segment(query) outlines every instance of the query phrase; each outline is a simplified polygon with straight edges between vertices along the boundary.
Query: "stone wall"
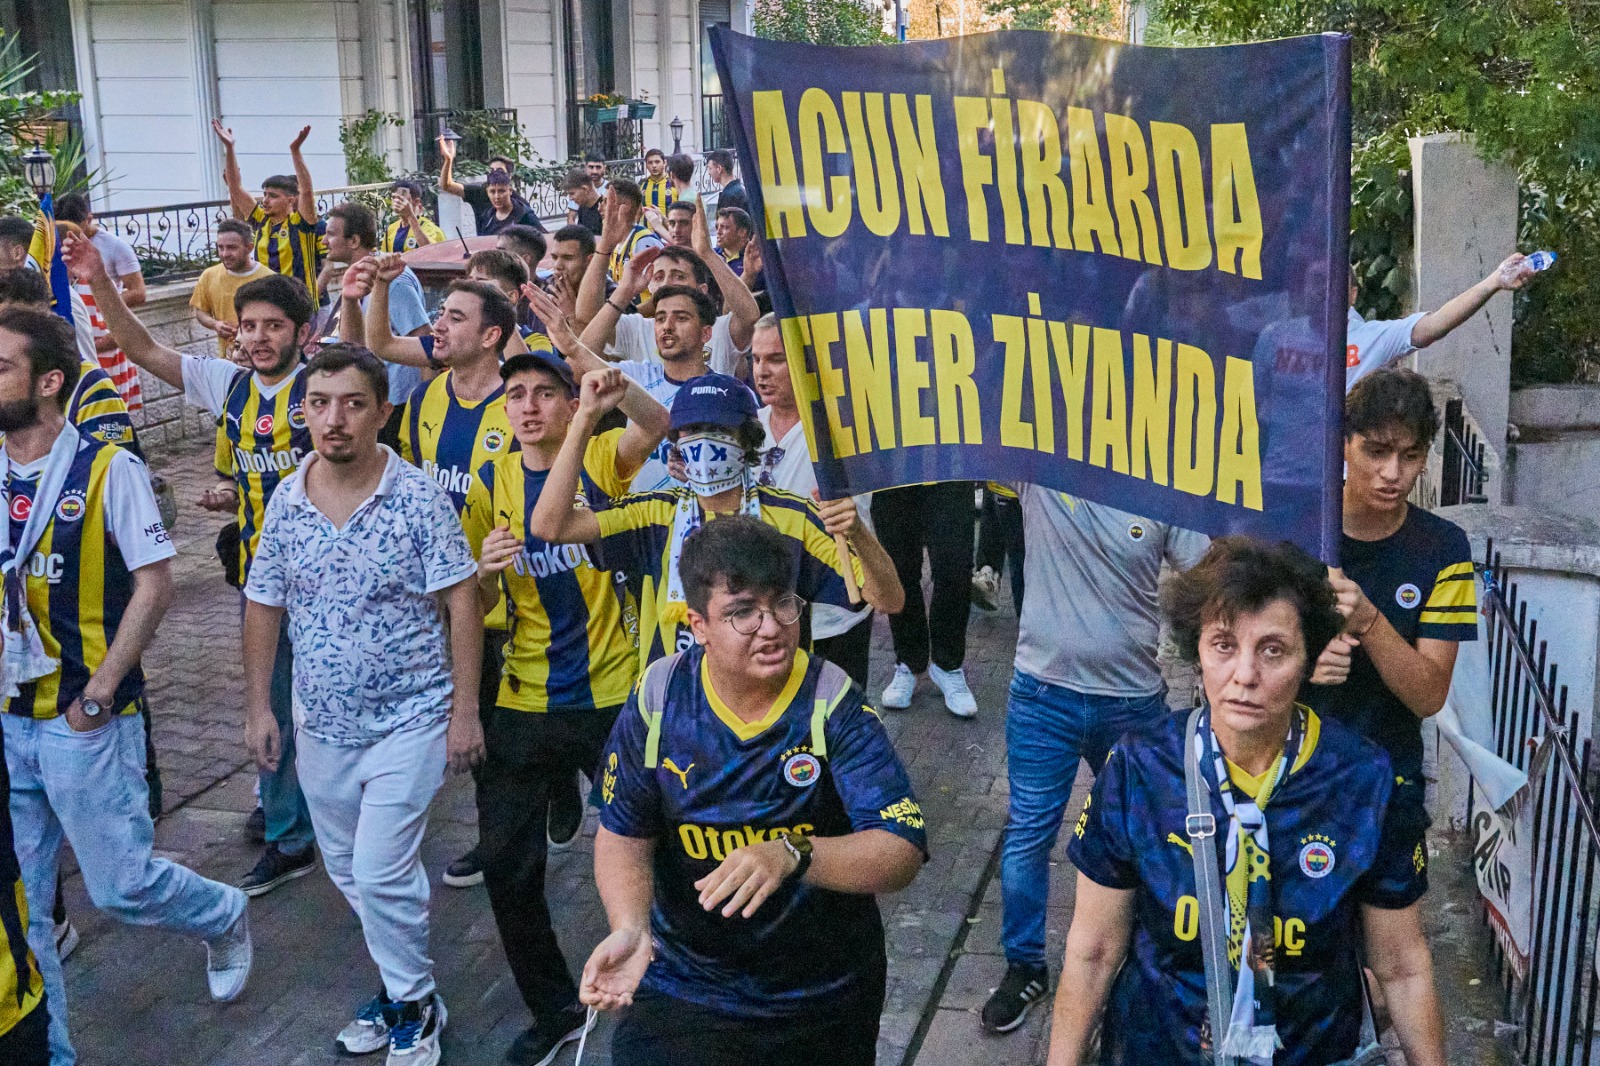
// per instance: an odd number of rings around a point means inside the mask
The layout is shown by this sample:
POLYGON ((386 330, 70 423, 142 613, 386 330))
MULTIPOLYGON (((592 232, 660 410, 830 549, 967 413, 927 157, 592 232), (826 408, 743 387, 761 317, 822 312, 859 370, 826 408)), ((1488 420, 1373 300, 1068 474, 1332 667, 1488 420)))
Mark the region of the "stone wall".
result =
MULTIPOLYGON (((193 447, 200 442, 210 443, 214 439, 215 421, 205 410, 185 404, 181 391, 141 369, 140 373, 144 407, 132 416, 142 444, 148 450, 157 451, 193 447)), ((188 304, 194 283, 183 282, 151 287, 148 302, 137 311, 140 318, 158 342, 188 354, 216 357, 216 335, 198 325, 188 304)))

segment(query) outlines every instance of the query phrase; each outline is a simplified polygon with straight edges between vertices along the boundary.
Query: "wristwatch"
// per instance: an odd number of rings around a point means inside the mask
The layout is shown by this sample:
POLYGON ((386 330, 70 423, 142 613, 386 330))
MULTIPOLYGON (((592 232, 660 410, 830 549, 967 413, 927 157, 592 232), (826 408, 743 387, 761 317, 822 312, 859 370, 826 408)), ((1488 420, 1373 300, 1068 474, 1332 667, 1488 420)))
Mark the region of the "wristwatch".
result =
POLYGON ((795 859, 797 864, 790 877, 797 880, 803 879, 812 861, 813 855, 813 846, 810 838, 802 834, 790 831, 780 838, 787 852, 795 859))
POLYGON ((103 706, 95 700, 83 695, 80 699, 80 706, 86 716, 92 718, 98 717, 104 710, 103 706))

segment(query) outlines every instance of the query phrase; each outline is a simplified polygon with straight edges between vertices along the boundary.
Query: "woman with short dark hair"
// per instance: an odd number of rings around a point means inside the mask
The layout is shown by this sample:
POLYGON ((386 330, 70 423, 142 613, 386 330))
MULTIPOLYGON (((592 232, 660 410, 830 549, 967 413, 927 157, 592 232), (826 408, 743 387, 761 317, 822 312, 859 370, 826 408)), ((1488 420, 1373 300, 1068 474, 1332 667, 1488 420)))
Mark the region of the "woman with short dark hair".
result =
POLYGON ((1408 1064, 1434 1066, 1443 1064, 1442 1024, 1417 903, 1424 887, 1425 856, 1408 851, 1389 827, 1393 775, 1383 750, 1295 701, 1320 651, 1344 625, 1323 566, 1293 546, 1228 536, 1217 540, 1198 565, 1169 582, 1163 602, 1181 653, 1200 667, 1205 693, 1200 707, 1117 743, 1075 828, 1068 852, 1080 874, 1057 1000, 1049 1066, 1076 1066, 1087 1059, 1095 1027, 1104 1013, 1101 1061, 1110 1064, 1227 1062, 1321 1066, 1349 1060, 1361 1043, 1366 1006, 1361 967, 1370 967, 1382 990, 1408 1064), (1215 869, 1202 879, 1208 854, 1215 869))

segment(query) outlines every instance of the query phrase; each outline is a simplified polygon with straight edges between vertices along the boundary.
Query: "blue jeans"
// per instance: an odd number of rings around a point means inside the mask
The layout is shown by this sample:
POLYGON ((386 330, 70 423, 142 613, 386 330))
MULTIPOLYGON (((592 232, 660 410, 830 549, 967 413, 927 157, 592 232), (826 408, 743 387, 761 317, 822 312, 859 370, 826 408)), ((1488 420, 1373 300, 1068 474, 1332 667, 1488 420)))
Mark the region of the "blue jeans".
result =
MULTIPOLYGON (((265 836, 268 843, 276 845, 282 852, 297 855, 314 842, 314 829, 295 769, 295 728, 292 715, 293 648, 289 638, 285 614, 280 630, 270 689, 271 709, 279 730, 280 754, 278 770, 259 772, 260 800, 265 818, 265 836)), ((241 594, 241 612, 244 600, 241 594)))
POLYGON ((1010 802, 1001 860, 1002 900, 1001 945, 1010 964, 1044 965, 1050 851, 1054 847, 1071 794, 1081 756, 1096 774, 1122 733, 1150 725, 1168 713, 1164 691, 1148 696, 1122 697, 1087 694, 1043 681, 1017 670, 1010 685, 1006 724, 1010 802))
POLYGON ((145 770, 145 729, 139 715, 120 715, 92 732, 74 733, 63 716, 43 721, 1 714, 10 784, 10 811, 29 910, 28 939, 45 984, 50 1010, 49 1038, 52 1066, 70 1066, 76 1060, 68 1035, 66 994, 54 939, 52 915, 62 837, 72 844, 91 902, 120 921, 212 939, 227 931, 244 912, 246 898, 240 890, 204 878, 187 868, 153 855, 153 823, 149 814, 145 770))

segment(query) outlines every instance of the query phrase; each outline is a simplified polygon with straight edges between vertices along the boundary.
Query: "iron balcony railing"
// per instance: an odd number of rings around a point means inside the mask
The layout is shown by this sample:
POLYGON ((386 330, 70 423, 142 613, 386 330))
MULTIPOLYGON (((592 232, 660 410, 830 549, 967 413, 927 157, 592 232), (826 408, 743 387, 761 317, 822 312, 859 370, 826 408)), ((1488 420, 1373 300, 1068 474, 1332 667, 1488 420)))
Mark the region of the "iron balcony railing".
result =
MULTIPOLYGON (((141 260, 142 272, 148 282, 161 283, 191 280, 215 261, 214 247, 217 223, 234 216, 228 200, 213 200, 163 206, 97 212, 95 218, 99 225, 130 243, 141 260)), ((340 202, 358 196, 385 196, 390 183, 377 183, 317 191, 316 196, 319 216, 340 202)))
POLYGON ((1439 506, 1487 502, 1486 493, 1485 444, 1467 421, 1462 399, 1449 399, 1445 405, 1441 483, 1439 489, 1439 506))
POLYGON ((484 126, 505 134, 514 134, 518 129, 518 111, 513 108, 417 110, 412 115, 419 170, 437 173, 442 163, 436 138, 448 127, 461 137, 457 147, 459 160, 485 160, 492 150, 484 126))
POLYGON ((729 148, 733 142, 733 136, 729 124, 729 116, 725 108, 724 97, 720 94, 704 94, 702 98, 702 114, 701 135, 706 150, 729 148))
POLYGON ((1533 810, 1530 941, 1524 974, 1520 975, 1498 940, 1493 947, 1512 1023, 1517 1026, 1515 1051, 1518 1063, 1542 1066, 1588 1066, 1592 1060, 1597 1006, 1596 937, 1600 930, 1600 900, 1597 896, 1596 869, 1600 854, 1600 821, 1596 815, 1597 797, 1589 775, 1592 724, 1568 710, 1567 687, 1558 683, 1558 670, 1515 582, 1510 581, 1491 540, 1482 571, 1492 681, 1491 700, 1497 753, 1530 774, 1533 810))

